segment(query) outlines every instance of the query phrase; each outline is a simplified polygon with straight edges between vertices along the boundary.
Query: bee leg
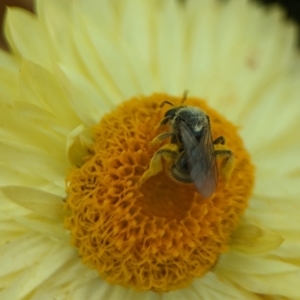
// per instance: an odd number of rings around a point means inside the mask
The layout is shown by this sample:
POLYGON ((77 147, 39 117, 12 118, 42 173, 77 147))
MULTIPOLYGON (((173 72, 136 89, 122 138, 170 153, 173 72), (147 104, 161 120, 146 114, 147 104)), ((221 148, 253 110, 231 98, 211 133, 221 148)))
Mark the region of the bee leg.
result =
POLYGON ((157 130, 164 126, 165 125, 169 122, 171 117, 169 116, 165 117, 157 126, 156 125, 154 129, 157 130))
POLYGON ((151 145, 156 144, 173 135, 173 133, 171 132, 165 132, 163 133, 162 133, 156 136, 150 143, 151 145))
POLYGON ((232 171, 233 171, 235 163, 235 159, 233 154, 231 150, 226 149, 223 147, 224 149, 215 149, 215 154, 217 158, 217 159, 221 159, 220 170, 221 176, 227 181, 230 179, 232 171))
POLYGON ((225 138, 222 136, 220 136, 214 140, 213 143, 214 144, 219 144, 224 145, 225 143, 225 138))
POLYGON ((165 165, 169 166, 174 163, 175 159, 177 158, 179 153, 178 150, 178 146, 175 144, 166 144, 157 151, 152 158, 150 162, 149 168, 146 170, 140 179, 138 183, 139 187, 140 186, 147 180, 151 177, 163 171, 165 165))
MULTIPOLYGON (((175 116, 177 111, 180 110, 180 107, 174 107, 176 108, 172 108, 166 112, 163 119, 155 128, 156 129, 158 129, 165 125, 172 120, 175 116)), ((163 102, 166 103, 168 102, 163 102)))

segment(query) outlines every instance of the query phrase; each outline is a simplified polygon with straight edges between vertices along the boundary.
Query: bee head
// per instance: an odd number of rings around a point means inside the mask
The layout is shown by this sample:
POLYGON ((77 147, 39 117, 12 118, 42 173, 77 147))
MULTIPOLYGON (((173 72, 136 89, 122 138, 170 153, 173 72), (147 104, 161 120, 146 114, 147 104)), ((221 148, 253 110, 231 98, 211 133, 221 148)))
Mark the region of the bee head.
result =
POLYGON ((201 110, 198 108, 189 106, 185 106, 178 110, 172 122, 174 127, 176 128, 180 122, 185 122, 188 126, 194 133, 198 133, 202 131, 203 127, 207 126, 208 120, 206 114, 201 110))

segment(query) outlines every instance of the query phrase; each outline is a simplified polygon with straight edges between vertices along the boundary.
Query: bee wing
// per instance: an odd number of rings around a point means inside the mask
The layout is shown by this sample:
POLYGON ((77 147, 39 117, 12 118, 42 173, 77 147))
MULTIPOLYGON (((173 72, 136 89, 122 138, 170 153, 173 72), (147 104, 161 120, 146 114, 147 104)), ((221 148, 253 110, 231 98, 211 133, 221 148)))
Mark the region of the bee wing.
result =
POLYGON ((212 137, 211 134, 210 128, 203 129, 203 133, 199 141, 195 137, 193 133, 184 121, 179 124, 179 129, 181 133, 182 137, 183 146, 188 158, 188 163, 190 171, 190 175, 198 192, 205 198, 209 198, 216 189, 217 181, 217 168, 212 137))

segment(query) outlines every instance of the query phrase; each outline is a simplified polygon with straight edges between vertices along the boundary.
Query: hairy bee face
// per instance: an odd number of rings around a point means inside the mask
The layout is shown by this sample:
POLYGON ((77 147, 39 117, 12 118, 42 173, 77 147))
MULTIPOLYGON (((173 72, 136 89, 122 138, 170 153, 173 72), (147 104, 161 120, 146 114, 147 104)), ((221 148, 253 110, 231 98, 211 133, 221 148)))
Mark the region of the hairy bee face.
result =
POLYGON ((208 119, 206 115, 203 111, 198 108, 189 106, 181 106, 183 107, 179 107, 174 116, 175 117, 170 120, 170 124, 174 131, 179 137, 180 142, 182 142, 180 128, 179 130, 179 125, 182 121, 183 122, 188 126, 195 136, 196 137, 201 135, 201 133, 202 129, 207 127, 208 125, 208 119))
POLYGON ((208 120, 206 114, 202 111, 199 109, 195 107, 190 107, 186 106, 179 109, 171 123, 171 126, 176 127, 178 127, 179 122, 185 122, 190 129, 194 132, 200 132, 204 126, 208 125, 208 120))

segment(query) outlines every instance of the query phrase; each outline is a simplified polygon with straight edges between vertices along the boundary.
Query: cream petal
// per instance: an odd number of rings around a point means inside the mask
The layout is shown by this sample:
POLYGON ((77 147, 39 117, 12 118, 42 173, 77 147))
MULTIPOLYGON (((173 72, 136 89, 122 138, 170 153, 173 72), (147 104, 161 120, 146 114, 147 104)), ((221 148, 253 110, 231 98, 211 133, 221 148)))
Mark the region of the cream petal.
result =
MULTIPOLYGON (((3 76, 6 72, 12 74, 17 75, 19 72, 19 68, 20 62, 19 58, 18 58, 10 53, 7 52, 2 49, 0 49, 0 62, 1 76, 3 76)), ((12 76, 10 79, 14 81, 15 81, 17 76, 12 76)))
MULTIPOLYGON (((269 25, 263 25, 262 21, 261 26, 264 26, 272 31, 272 34, 265 34, 260 37, 259 46, 253 49, 253 53, 248 55, 247 64, 254 61, 254 65, 257 70, 253 79, 245 78, 244 85, 239 88, 244 94, 245 102, 243 106, 240 106, 240 109, 235 111, 231 119, 238 124, 246 123, 245 118, 251 117, 248 112, 256 105, 263 105, 265 95, 271 91, 275 90, 276 86, 280 86, 292 72, 291 62, 295 60, 295 51, 294 46, 296 39, 296 33, 294 27, 276 20, 269 19, 269 25), (274 64, 274 60, 279 63, 274 64), (252 82, 249 86, 248 82, 252 82)), ((260 20, 265 21, 264 17, 260 16, 260 20)), ((260 33, 264 33, 263 29, 259 28, 260 33)), ((240 80, 244 77, 238 77, 240 80)), ((279 104, 280 100, 275 103, 279 104)))
POLYGON ((18 78, 20 61, 14 56, 2 50, 0 50, 0 80, 1 84, 0 95, 1 102, 9 103, 13 103, 18 97, 18 78))
POLYGON ((71 104, 74 110, 80 118, 83 123, 87 126, 91 126, 98 123, 102 116, 106 113, 110 111, 110 108, 105 101, 100 98, 96 89, 94 85, 86 78, 81 74, 74 71, 66 67, 61 65, 60 68, 60 78, 67 93, 71 104))
MULTIPOLYGON (((24 269, 38 261, 41 257, 47 253, 49 244, 47 243, 47 239, 41 235, 33 232, 25 234, 17 239, 14 240, 6 244, 1 246, 0 251, 0 261, 1 267, 0 272, 0 276, 4 276, 24 269)), ((10 299, 8 298, 1 298, 4 299, 10 299)))
POLYGON ((79 123, 79 119, 73 110, 65 93, 56 77, 48 71, 42 67, 29 61, 23 61, 20 74, 20 95, 22 100, 37 105, 50 112, 53 116, 52 123, 57 123, 65 125, 67 130, 73 127, 79 123))
POLYGON ((63 267, 63 273, 59 270, 46 280, 40 288, 35 291, 32 300, 49 299, 50 294, 54 299, 60 299, 61 296, 63 300, 68 299, 72 300, 91 299, 102 299, 113 300, 122 297, 128 299, 135 299, 137 295, 139 296, 139 299, 148 300, 156 300, 160 299, 160 295, 153 292, 140 292, 137 294, 135 291, 114 285, 113 286, 100 279, 96 271, 89 268, 81 264, 77 257, 71 256, 72 258, 67 261, 63 267), (49 298, 44 298, 46 294, 49 298))
POLYGON ((203 296, 203 299, 218 299, 216 298, 225 299, 235 299, 256 300, 260 299, 260 297, 247 290, 243 289, 238 285, 236 285, 229 281, 224 277, 217 275, 213 273, 209 273, 201 280, 196 281, 193 285, 198 291, 200 291, 203 296), (203 294, 202 290, 204 291, 203 294))
POLYGON ((276 197, 271 195, 269 196, 255 196, 251 202, 250 200, 250 205, 249 209, 245 213, 245 218, 249 219, 254 221, 254 223, 277 232, 285 239, 288 239, 288 235, 285 233, 292 232, 298 229, 299 219, 298 213, 300 209, 299 196, 293 197, 288 197, 280 196, 276 197))
POLYGON ((136 79, 138 80, 144 94, 149 94, 156 90, 155 86, 153 86, 153 81, 155 80, 151 75, 157 73, 156 66, 157 63, 155 50, 156 46, 156 36, 155 27, 152 21, 152 15, 156 14, 156 7, 154 1, 143 1, 134 0, 130 1, 126 1, 122 7, 122 18, 120 26, 120 32, 122 36, 122 40, 126 41, 128 57, 131 61, 131 65, 135 69, 136 79), (132 50, 134 47, 134 56, 132 50), (135 27, 135 31, 131 29, 135 27))
POLYGON ((1 187, 2 193, 12 201, 19 205, 24 207, 39 215, 44 217, 61 221, 65 217, 66 213, 63 208, 63 200, 61 197, 36 189, 25 187, 11 186, 1 187))
POLYGON ((205 8, 203 3, 196 4, 191 0, 188 5, 190 18, 196 24, 191 27, 193 40, 190 47, 191 51, 189 64, 191 73, 187 72, 187 81, 191 83, 191 92, 200 95, 208 100, 212 106, 218 109, 222 109, 222 113, 226 115, 237 124, 246 124, 245 119, 254 105, 262 103, 261 96, 266 90, 270 90, 285 76, 293 71, 295 62, 295 51, 294 46, 297 39, 297 35, 295 26, 283 23, 283 16, 275 10, 266 15, 264 11, 250 6, 247 1, 230 1, 221 10, 216 2, 209 2, 205 8), (210 5, 210 10, 204 15, 200 17, 195 15, 200 9, 204 10, 210 5), (275 60, 279 64, 273 64, 275 60), (232 18, 233 14, 237 18, 232 18), (250 37, 245 40, 245 36, 250 37), (223 32, 227 32, 226 36, 223 32))
MULTIPOLYGON (((278 80, 277 84, 273 86, 262 95, 261 94, 259 109, 248 110, 247 114, 241 114, 241 118, 244 118, 243 127, 241 133, 247 145, 253 154, 253 155, 267 153, 271 150, 264 150, 266 145, 272 147, 272 151, 280 151, 281 149, 278 145, 288 143, 291 149, 298 146, 300 134, 294 128, 298 126, 299 114, 297 110, 287 109, 288 107, 292 107, 299 104, 298 88, 300 81, 299 79, 297 84, 278 80), (288 135, 284 134, 288 131, 288 135)), ((265 157, 261 157, 262 160, 265 157)))
MULTIPOLYGON (((142 298, 140 299, 145 300, 161 300, 161 295, 160 295, 157 293, 151 291, 147 291, 147 292, 140 293, 142 298)), ((133 296, 136 297, 136 295, 133 296)))
POLYGON ((7 145, 1 142, 0 143, 0 150, 1 164, 10 167, 15 170, 23 172, 24 168, 29 170, 37 177, 42 178, 48 182, 56 185, 58 181, 64 182, 64 178, 66 173, 67 165, 65 162, 56 159, 46 154, 34 153, 33 151, 29 151, 25 147, 23 148, 15 147, 11 145, 7 145))
MULTIPOLYGON (((13 281, 10 286, 1 292, 0 293, 0 297, 3 299, 21 299, 29 294, 41 284, 50 276, 54 273, 60 268, 73 252, 72 249, 64 247, 56 243, 56 244, 44 242, 43 245, 47 247, 47 251, 41 256, 36 256, 34 262, 31 266, 27 260, 27 262, 30 267, 25 268, 13 281)), ((22 249, 18 249, 19 251, 22 249)))
POLYGON ((0 214, 1 221, 0 224, 0 233, 1 231, 0 240, 0 244, 1 246, 10 242, 25 234, 26 234, 27 230, 24 226, 21 225, 16 222, 12 222, 11 218, 9 218, 9 220, 4 221, 2 217, 2 214, 0 214))
POLYGON ((134 76, 129 76, 130 64, 125 67, 125 63, 129 61, 126 52, 119 43, 107 43, 103 35, 101 35, 101 25, 99 28, 99 16, 97 19, 97 25, 89 26, 89 32, 93 31, 91 38, 91 47, 86 47, 89 43, 88 36, 84 31, 84 17, 81 16, 80 8, 74 4, 74 7, 66 3, 56 3, 56 1, 38 1, 38 14, 45 23, 52 41, 57 48, 57 52, 60 56, 60 60, 64 62, 64 67, 73 70, 78 73, 85 74, 85 76, 98 83, 97 92, 99 96, 106 100, 106 105, 111 105, 110 102, 120 103, 124 98, 128 98, 137 93, 139 89, 135 82, 131 78, 134 76), (91 57, 94 57, 98 64, 91 64, 91 57), (116 99, 117 95, 121 90, 122 94, 116 99), (70 28, 62 31, 61 27, 70 28), (74 36, 70 36, 69 32, 72 32, 74 36), (97 41, 100 37, 100 43, 97 41), (101 60, 103 65, 101 68, 101 60), (78 50, 75 53, 74 49, 78 50))
MULTIPOLYGON (((292 173, 286 173, 278 174, 276 166, 272 169, 268 170, 258 170, 256 175, 257 179, 255 187, 254 195, 260 199, 261 197, 271 202, 272 198, 276 201, 283 202, 281 201, 286 201, 291 198, 298 197, 299 199, 299 189, 298 187, 299 177, 292 173)), ((295 171, 299 171, 299 167, 295 171)))
POLYGON ((239 251, 243 253, 251 255, 256 254, 261 254, 269 252, 280 247, 284 240, 281 235, 277 232, 252 224, 245 224, 240 226, 237 230, 235 230, 231 237, 230 245, 231 249, 239 251))
POLYGON ((156 65, 157 70, 153 70, 157 73, 161 86, 160 89, 171 94, 182 94, 187 87, 185 83, 185 71, 184 73, 185 59, 184 45, 185 41, 185 27, 182 10, 180 8, 180 3, 172 0, 168 0, 163 2, 162 3, 160 8, 156 13, 155 19, 156 19, 154 31, 156 40, 154 44, 155 48, 154 49, 156 65))
POLYGON ((127 55, 128 62, 130 62, 130 66, 132 70, 133 77, 135 78, 136 86, 136 90, 128 91, 128 96, 130 92, 130 97, 133 95, 151 95, 155 91, 161 91, 161 85, 158 77, 155 72, 152 72, 151 67, 146 64, 137 53, 134 57, 132 54, 132 50, 131 45, 127 44, 123 45, 125 55, 127 55))
POLYGON ((80 166, 82 165, 84 161, 84 157, 87 155, 88 149, 93 143, 92 134, 90 130, 86 128, 82 125, 80 125, 71 131, 67 137, 67 157, 68 161, 71 166, 80 166))
MULTIPOLYGON (((187 61, 188 71, 186 75, 187 79, 186 80, 188 84, 187 88, 191 90, 191 94, 198 94, 198 96, 203 97, 210 101, 212 99, 208 98, 209 92, 212 87, 211 82, 216 83, 216 81, 212 79, 212 71, 217 67, 215 58, 216 46, 215 48, 216 39, 214 38, 215 23, 219 16, 219 10, 214 1, 189 1, 186 3, 187 7, 187 20, 189 20, 188 27, 189 32, 187 48, 187 61), (203 11, 204 13, 200 15, 198 14, 203 11)), ((213 88, 218 88, 219 81, 213 88)))
MULTIPOLYGON (((72 127, 68 124, 63 124, 64 122, 47 110, 33 104, 23 101, 16 101, 14 107, 15 111, 17 111, 19 118, 23 118, 23 122, 29 121, 28 124, 34 124, 36 128, 36 131, 44 131, 47 127, 48 139, 54 140, 60 144, 60 147, 57 149, 47 149, 48 153, 50 150, 52 155, 58 157, 62 160, 65 158, 62 155, 61 148, 63 147, 64 141, 67 135, 72 127)), ((11 133, 6 132, 8 136, 11 133)), ((69 123, 73 124, 72 123, 71 119, 69 123)), ((47 150, 45 149, 39 149, 42 150, 47 150)))
POLYGON ((27 216, 30 212, 29 210, 23 207, 19 206, 18 206, 14 203, 8 198, 5 195, 0 188, 0 218, 1 222, 9 222, 16 218, 21 217, 27 216))
POLYGON ((134 47, 135 51, 142 60, 146 62, 150 65, 155 62, 151 56, 153 53, 153 45, 150 40, 154 37, 150 37, 154 28, 151 25, 151 15, 156 13, 155 8, 154 2, 146 1, 130 0, 122 5, 121 14, 121 23, 119 26, 123 39, 134 47), (132 28, 136 28, 136 31, 133 31, 132 28))
MULTIPOLYGON (((269 274, 271 276, 274 274, 282 273, 295 272, 299 271, 299 266, 295 265, 296 264, 286 262, 279 259, 275 259, 274 260, 275 256, 271 254, 261 255, 250 255, 236 251, 223 254, 220 258, 216 267, 216 273, 220 272, 226 274, 226 272, 236 272, 240 273, 240 276, 247 276, 244 274, 258 274, 265 275, 269 274)), ((238 281, 238 278, 235 280, 238 281)))
MULTIPOLYGON (((91 33, 93 33, 101 37, 101 43, 105 43, 105 37, 107 33, 102 31, 101 25, 95 23, 87 16, 82 15, 82 12, 77 10, 73 13, 78 13, 73 18, 77 20, 75 25, 74 23, 75 32, 75 36, 74 40, 78 51, 79 59, 84 67, 84 75, 94 84, 97 89, 98 94, 100 99, 106 102, 107 107, 111 107, 115 104, 119 104, 123 99, 124 101, 123 95, 121 95, 115 84, 110 77, 106 69, 101 60, 101 57, 94 44, 90 37, 91 33), (97 33, 94 33, 93 28, 97 28, 97 33)), ((120 47, 117 44, 116 47, 120 47)))
POLYGON ((54 273, 46 280, 34 291, 30 300, 55 299, 59 299, 64 300, 68 299, 73 300, 73 291, 75 287, 79 284, 83 285, 91 280, 90 277, 94 278, 98 276, 95 271, 89 269, 81 264, 78 258, 75 253, 71 253, 64 261, 63 266, 54 273))
POLYGON ((299 229, 297 228, 292 228, 294 229, 287 231, 289 232, 282 232, 282 235, 288 237, 279 249, 277 249, 276 254, 279 257, 285 261, 292 264, 299 265, 299 255, 300 251, 299 234, 299 229))
MULTIPOLYGON (((231 56, 227 55, 227 59, 222 59, 225 63, 224 67, 228 69, 232 68, 229 64, 234 60, 235 72, 231 80, 231 85, 237 93, 233 94, 231 99, 222 104, 230 104, 224 107, 225 111, 231 109, 230 115, 232 120, 237 124, 242 124, 246 123, 244 119, 249 116, 249 111, 257 104, 263 104, 261 98, 265 91, 272 90, 278 81, 282 80, 282 75, 290 71, 290 63, 294 58, 294 48, 296 37, 295 28, 283 23, 283 16, 278 16, 277 11, 270 12, 266 17, 262 10, 254 9, 246 9, 246 1, 232 1, 233 6, 237 7, 239 4, 245 8, 237 13, 241 19, 240 26, 236 29, 239 30, 239 35, 233 35, 237 39, 232 43, 237 51, 231 51, 231 56), (251 37, 243 45, 239 45, 238 40, 243 40, 242 35, 251 37), (274 65, 274 61, 279 62, 274 65)), ((228 19, 228 24, 236 22, 233 18, 231 22, 228 19)), ((228 5, 229 13, 233 13, 228 5)), ((229 32, 234 33, 231 29, 229 32)), ((222 49, 223 54, 226 55, 222 49)))
POLYGON ((100 7, 98 0, 90 0, 88 1, 82 0, 77 1, 78 5, 78 10, 83 12, 83 15, 87 16, 95 25, 100 23, 101 31, 103 28, 103 32, 108 32, 106 33, 112 34, 116 28, 118 21, 118 14, 117 9, 120 5, 125 4, 125 2, 115 1, 102 1, 100 7))
POLYGON ((16 166, 8 165, 4 165, 0 162, 0 174, 1 182, 0 186, 5 186, 10 185, 31 187, 40 189, 43 191, 51 193, 64 198, 66 194, 65 191, 65 185, 64 180, 57 178, 50 182, 40 176, 29 168, 25 166, 15 165, 16 166))
POLYGON ((10 221, 12 220, 8 220, 6 221, 2 221, 0 224, 0 230, 1 234, 0 238, 2 238, 2 235, 5 231, 5 233, 22 232, 24 233, 26 231, 23 226, 19 226, 21 225, 15 222, 10 221))
POLYGON ((32 216, 33 217, 19 217, 16 219, 16 223, 17 222, 30 230, 38 232, 51 239, 55 241, 63 244, 69 246, 70 241, 70 237, 66 230, 63 229, 63 225, 62 222, 57 223, 57 219, 53 220, 47 220, 40 218, 36 218, 32 216))
POLYGON ((67 1, 47 0, 35 0, 37 14, 42 25, 45 29, 45 33, 49 40, 52 47, 51 50, 51 57, 52 61, 62 61, 66 64, 74 68, 78 68, 77 71, 84 71, 81 67, 79 60, 78 62, 76 51, 74 51, 76 48, 73 41, 73 25, 71 19, 71 15, 73 8, 71 2, 67 1))
POLYGON ((125 42, 117 40, 115 35, 99 34, 99 29, 95 26, 89 26, 87 36, 94 50, 99 55, 97 60, 99 68, 101 72, 99 79, 98 78, 99 85, 103 90, 103 94, 114 95, 119 98, 116 99, 112 98, 112 102, 117 104, 123 100, 132 97, 132 95, 142 92, 139 82, 138 76, 143 76, 143 73, 137 75, 134 70, 138 68, 136 65, 139 61, 137 55, 137 61, 134 61, 134 55, 128 51, 129 45, 127 46, 125 42), (135 65, 134 69, 132 65, 135 65))
MULTIPOLYGON (((258 177, 262 178, 273 177, 274 181, 276 178, 274 177, 281 178, 281 182, 285 178, 290 178, 293 182, 293 178, 298 176, 300 168, 300 160, 295 159, 298 155, 298 150, 300 146, 296 137, 296 135, 290 137, 286 137, 291 134, 287 134, 265 145, 265 149, 263 151, 263 147, 253 155, 253 159, 257 166, 259 162, 264 162, 262 166, 257 170, 258 177), (277 171, 280 166, 281 174, 277 174, 276 170, 277 171)), ((293 131, 294 133, 296 127, 295 125, 293 131)), ((286 193, 289 195, 294 193, 286 193)))
MULTIPOLYGON (((286 110, 281 110, 281 107, 287 107, 290 103, 297 102, 297 87, 299 84, 299 76, 296 75, 292 67, 287 66, 280 72, 277 69, 277 76, 271 76, 274 74, 263 74, 265 78, 258 78, 257 81, 263 83, 262 87, 253 86, 247 94, 247 99, 243 102, 244 106, 233 113, 232 120, 237 124, 254 124, 252 123, 258 121, 263 125, 268 125, 267 118, 274 118, 275 116, 281 120, 272 124, 276 130, 279 124, 284 124, 284 121, 289 120, 286 110), (261 110, 253 109, 257 106, 262 108, 261 110), (273 113, 270 114, 270 109, 273 113)), ((234 104, 240 99, 235 96, 235 102, 230 101, 224 102, 229 105, 234 104)), ((277 132, 270 131, 270 136, 276 135, 277 132)), ((300 63, 296 58, 294 61, 295 64, 300 63)), ((293 116, 296 112, 291 112, 293 116)), ((250 79, 247 79, 251 82, 254 82, 250 79)))
MULTIPOLYGON (((64 199, 66 196, 66 192, 65 177, 63 181, 62 178, 57 177, 53 182, 46 182, 38 187, 41 190, 58 196, 62 198, 60 199, 64 199)), ((34 185, 33 188, 35 188, 34 185)))
MULTIPOLYGON (((21 95, 21 97, 26 101, 15 101, 14 106, 14 110, 18 112, 19 116, 29 119, 37 121, 41 125, 51 124, 53 128, 55 126, 57 126, 58 122, 57 118, 54 117, 48 109, 43 108, 38 104, 31 103, 27 101, 26 96, 23 98, 24 94, 21 95)), ((34 100, 34 97, 30 97, 30 99, 34 100)), ((61 131, 59 133, 62 135, 61 131)), ((28 99, 29 100, 29 96, 28 99)))
POLYGON ((100 280, 98 277, 88 283, 86 283, 82 286, 74 290, 74 300, 89 299, 93 300, 104 299, 108 300, 123 299, 136 299, 138 295, 139 300, 160 300, 160 295, 156 293, 152 292, 137 292, 133 290, 124 288, 120 286, 110 285, 105 282, 100 280))
MULTIPOLYGON (((271 295, 280 295, 286 297, 296 298, 299 299, 300 295, 299 283, 300 281, 300 271, 285 272, 281 272, 274 274, 270 274, 270 273, 262 275, 252 274, 245 274, 245 276, 241 276, 240 272, 232 272, 226 271, 226 277, 230 279, 235 282, 243 288, 254 293, 264 294, 271 295)), ((263 264, 261 267, 263 268, 263 264)))
MULTIPOLYGON (((64 136, 63 136, 55 130, 51 130, 51 122, 48 119, 39 121, 33 117, 37 112, 37 108, 29 104, 23 102, 17 103, 12 108, 2 103, 0 105, 0 142, 9 147, 23 150, 17 146, 18 142, 24 145, 24 150, 30 149, 34 152, 42 153, 47 153, 58 158, 62 158, 64 136), (17 114, 14 108, 19 109, 19 114, 17 114), (45 126, 49 124, 50 126, 45 126)), ((48 114, 44 114, 45 117, 48 114)))
POLYGON ((46 182, 41 178, 34 175, 29 169, 25 168, 14 168, 11 166, 0 163, 0 170, 1 186, 10 185, 14 185, 35 186, 40 186, 46 182))
POLYGON ((197 300, 204 299, 202 300, 213 299, 218 299, 233 300, 231 299, 259 300, 260 298, 252 293, 245 290, 236 285, 233 284, 225 278, 221 276, 218 277, 215 273, 209 272, 203 278, 194 280, 192 284, 188 288, 178 291, 171 292, 162 294, 162 300, 197 300))
POLYGON ((17 8, 8 8, 7 11, 5 27, 5 31, 7 39, 15 54, 25 57, 28 60, 30 60, 47 68, 50 68, 49 51, 51 49, 50 44, 47 38, 47 35, 35 15, 25 10, 17 8), (34 36, 34 38, 30 37, 34 36))
MULTIPOLYGON (((106 96, 111 95, 111 101, 117 104, 122 100, 130 97, 134 94, 153 92, 154 77, 151 73, 152 68, 152 64, 144 58, 144 54, 138 52, 137 45, 133 43, 143 36, 138 36, 132 30, 130 34, 136 38, 134 39, 127 35, 126 29, 129 21, 132 24, 142 20, 142 22, 147 23, 148 10, 142 9, 149 2, 140 2, 128 1, 116 3, 116 14, 121 14, 123 19, 124 25, 120 25, 120 19, 117 23, 113 23, 114 16, 110 13, 110 22, 111 26, 107 27, 107 23, 103 21, 106 17, 100 17, 110 5, 105 2, 104 7, 94 19, 89 16, 74 17, 77 20, 83 20, 77 33, 83 36, 75 39, 78 43, 78 50, 82 53, 81 57, 87 65, 88 70, 94 74, 93 78, 106 96), (92 66, 90 57, 95 57, 99 63, 95 66, 92 66), (142 15, 132 15, 132 9, 140 11, 142 15), (79 42, 84 39, 85 45, 79 42)), ((78 9, 84 11, 89 10, 84 2, 83 8, 78 9)))
POLYGON ((194 283, 185 289, 177 291, 172 291, 168 293, 162 294, 162 296, 161 300, 187 300, 185 299, 192 300, 203 300, 207 298, 204 298, 205 293, 199 292, 197 288, 195 288, 196 283, 194 283))

